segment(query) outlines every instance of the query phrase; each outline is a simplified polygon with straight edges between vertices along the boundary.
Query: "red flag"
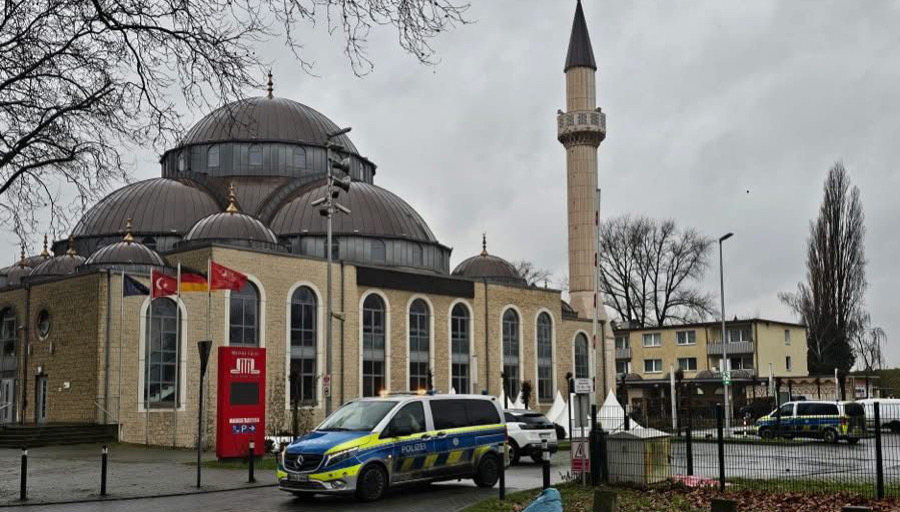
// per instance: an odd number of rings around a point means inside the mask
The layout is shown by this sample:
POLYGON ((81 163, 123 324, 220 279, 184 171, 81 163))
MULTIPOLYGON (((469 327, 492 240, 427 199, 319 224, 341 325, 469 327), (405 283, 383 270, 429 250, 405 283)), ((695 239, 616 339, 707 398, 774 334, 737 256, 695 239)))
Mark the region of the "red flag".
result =
POLYGON ((151 293, 152 298, 174 295, 177 293, 177 278, 169 275, 152 270, 151 273, 151 282, 152 286, 151 293))
POLYGON ((225 289, 230 290, 240 290, 245 284, 247 280, 247 276, 243 274, 224 266, 211 261, 210 272, 210 289, 213 290, 225 289))

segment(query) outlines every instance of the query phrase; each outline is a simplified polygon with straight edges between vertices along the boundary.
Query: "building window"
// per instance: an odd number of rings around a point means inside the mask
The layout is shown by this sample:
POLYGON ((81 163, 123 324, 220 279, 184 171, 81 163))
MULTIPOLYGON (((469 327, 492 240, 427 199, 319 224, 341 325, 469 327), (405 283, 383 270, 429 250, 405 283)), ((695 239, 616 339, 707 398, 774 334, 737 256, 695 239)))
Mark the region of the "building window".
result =
POLYGON ((786 356, 785 360, 786 370, 788 371, 792 371, 792 361, 790 356, 786 356))
POLYGON ((207 154, 207 168, 218 168, 220 165, 220 151, 218 145, 213 145, 208 148, 207 154))
POLYGON ((292 151, 292 166, 296 168, 306 168, 306 153, 303 148, 295 147, 292 151))
POLYGON ((742 357, 730 357, 730 370, 753 370, 753 356, 744 356, 742 357))
POLYGON ((470 393, 469 375, 470 359, 470 321, 468 308, 461 304, 456 304, 453 308, 451 314, 451 386, 458 393, 470 393))
POLYGON ((259 293, 255 285, 248 280, 240 290, 231 292, 230 303, 230 329, 229 346, 248 346, 253 347, 258 346, 258 324, 259 302, 259 293))
POLYGON ((40 339, 45 339, 48 337, 51 325, 49 311, 43 308, 38 314, 36 323, 37 325, 38 334, 40 339))
POLYGON ((339 242, 337 238, 332 238, 331 251, 331 260, 339 260, 340 254, 339 246, 339 242))
POLYGON ((179 172, 183 172, 187 170, 187 153, 185 149, 179 153, 178 158, 177 165, 177 169, 179 172))
POLYGON ((616 335, 615 338, 615 349, 629 349, 629 335, 616 335))
POLYGON ((748 325, 744 327, 732 328, 727 328, 727 337, 728 341, 732 343, 743 342, 748 342, 752 341, 751 333, 751 329, 748 325))
POLYGON ((175 407, 179 374, 178 367, 180 339, 177 324, 177 306, 174 300, 167 298, 156 298, 150 304, 149 319, 147 323, 147 330, 145 347, 149 373, 145 379, 144 395, 150 407, 161 406, 175 407))
POLYGON ((575 337, 574 348, 574 368, 575 378, 589 378, 589 359, 588 340, 585 334, 580 333, 575 337))
POLYGON ((684 371, 688 371, 693 372, 697 371, 697 357, 689 357, 687 358, 678 358, 678 369, 684 371))
POLYGON ((412 266, 423 266, 423 251, 422 246, 418 244, 414 244, 412 247, 412 266))
POLYGON ((157 247, 157 243, 155 237, 151 237, 147 236, 149 237, 145 237, 141 240, 141 244, 145 246, 150 249, 155 251, 157 247))
POLYGON ((784 337, 785 345, 790 345, 791 341, 791 332, 789 329, 785 329, 784 332, 784 337))
POLYGON ((616 373, 620 375, 630 373, 630 361, 616 361, 616 373))
POLYGON ((10 307, 0 312, 0 376, 7 378, 15 378, 17 365, 16 346, 17 335, 15 311, 10 307))
POLYGON ((259 144, 250 145, 248 153, 249 153, 249 164, 252 166, 261 166, 263 162, 263 157, 262 148, 259 144))
POLYGON ((303 286, 294 291, 291 297, 290 308, 290 371, 289 378, 291 403, 314 403, 316 399, 317 319, 317 301, 314 293, 310 288, 303 286))
POLYGON ((662 373, 662 359, 644 359, 644 373, 662 373))
POLYGON ((421 299, 417 299, 412 302, 409 312, 409 389, 413 391, 431 389, 428 379, 430 348, 430 311, 426 302, 421 299))
POLYGON ((362 344, 363 354, 363 396, 377 396, 385 387, 385 341, 386 311, 384 302, 378 295, 370 294, 365 300, 363 306, 362 344))
POLYGON ((690 331, 678 331, 676 335, 677 345, 692 345, 696 344, 696 332, 692 330, 690 331))
POLYGON ((385 242, 381 240, 371 240, 371 247, 370 251, 371 261, 374 263, 384 263, 386 259, 386 251, 385 242))
POLYGON ((642 336, 642 343, 643 347, 657 347, 661 346, 661 333, 643 333, 642 336))
POLYGON ((549 314, 543 312, 538 316, 537 325, 537 359, 538 401, 553 401, 553 390, 552 363, 553 359, 552 348, 552 333, 553 327, 552 320, 549 314))
POLYGON ((502 318, 502 336, 503 368, 504 380, 503 384, 506 395, 510 401, 515 401, 519 393, 519 346, 520 342, 519 335, 519 319, 518 314, 511 308, 505 311, 502 318))

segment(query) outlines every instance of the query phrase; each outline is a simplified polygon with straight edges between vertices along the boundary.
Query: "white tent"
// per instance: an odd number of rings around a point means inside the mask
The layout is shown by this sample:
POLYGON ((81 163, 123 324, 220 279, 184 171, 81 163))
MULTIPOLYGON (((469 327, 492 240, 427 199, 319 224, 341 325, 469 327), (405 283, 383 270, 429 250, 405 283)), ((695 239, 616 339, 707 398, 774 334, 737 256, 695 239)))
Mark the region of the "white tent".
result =
MULTIPOLYGON (((558 419, 559 415, 565 415, 566 407, 566 403, 559 391, 558 391, 555 399, 550 409, 545 415, 550 422, 562 425, 563 421, 567 423, 565 416, 562 417, 562 422, 558 419)), ((567 424, 564 428, 568 428, 567 424)))
POLYGON ((524 410, 525 408, 524 404, 522 401, 521 397, 521 393, 516 396, 515 401, 510 403, 510 409, 524 410))
MULTIPOLYGON (((610 391, 605 401, 597 413, 597 419, 604 431, 612 432, 624 430, 624 424, 625 410, 617 399, 614 393, 610 391)), ((631 419, 630 424, 630 428, 635 429, 644 428, 631 419)))
POLYGON ((449 394, 452 395, 458 394, 457 393, 455 389, 456 388, 451 387, 449 394))

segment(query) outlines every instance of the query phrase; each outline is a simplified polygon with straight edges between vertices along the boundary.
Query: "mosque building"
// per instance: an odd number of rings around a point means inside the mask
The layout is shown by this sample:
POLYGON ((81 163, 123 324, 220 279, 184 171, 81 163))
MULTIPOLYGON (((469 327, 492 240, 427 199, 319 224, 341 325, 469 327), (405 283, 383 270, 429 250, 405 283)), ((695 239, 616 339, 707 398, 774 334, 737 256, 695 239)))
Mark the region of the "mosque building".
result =
POLYGON ((22 257, 0 273, 0 423, 117 423, 121 442, 193 446, 196 440, 199 374, 198 340, 213 340, 204 407, 215 418, 218 345, 266 348, 266 424, 273 433, 290 430, 293 402, 317 420, 349 399, 394 391, 419 390, 516 396, 526 380, 533 386, 532 408, 548 409, 558 392, 567 393, 566 375, 594 379, 597 395, 614 383, 613 335, 602 307, 596 308, 594 285, 597 238, 597 151, 605 135, 605 117, 596 102, 596 66, 582 6, 578 2, 565 65, 567 107, 558 114, 558 137, 566 152, 570 302, 562 301, 561 291, 527 283, 485 238, 480 252, 451 267, 451 250, 407 201, 376 184, 377 167, 330 118, 306 105, 276 95, 270 78, 267 94, 226 104, 200 120, 160 160, 162 176, 123 186, 87 210, 68 239, 45 242, 42 254, 22 257), (150 272, 206 274, 211 261, 247 276, 242 288, 155 298, 123 294, 126 276, 151 289, 150 272), (327 168, 337 159, 350 187, 336 199, 351 213, 335 213, 330 247, 320 200, 328 194, 327 168), (334 315, 328 318, 327 250, 333 258, 331 287, 334 315), (332 329, 331 351, 327 345, 329 321, 332 329), (329 389, 322 383, 330 365, 329 389))

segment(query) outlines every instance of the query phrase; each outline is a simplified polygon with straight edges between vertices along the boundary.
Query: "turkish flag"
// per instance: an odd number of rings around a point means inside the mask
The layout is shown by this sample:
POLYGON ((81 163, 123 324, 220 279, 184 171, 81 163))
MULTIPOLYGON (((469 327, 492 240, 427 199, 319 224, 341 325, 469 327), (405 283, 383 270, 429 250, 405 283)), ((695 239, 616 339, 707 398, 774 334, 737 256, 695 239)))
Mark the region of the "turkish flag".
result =
POLYGON ((209 281, 211 290, 232 290, 236 291, 242 289, 247 280, 247 276, 241 273, 211 261, 210 270, 210 279, 209 281))
POLYGON ((174 295, 177 295, 177 278, 169 275, 152 270, 151 273, 151 279, 152 289, 151 294, 152 298, 174 295))

